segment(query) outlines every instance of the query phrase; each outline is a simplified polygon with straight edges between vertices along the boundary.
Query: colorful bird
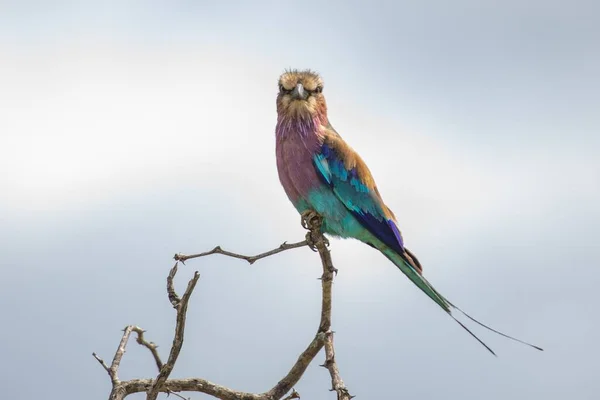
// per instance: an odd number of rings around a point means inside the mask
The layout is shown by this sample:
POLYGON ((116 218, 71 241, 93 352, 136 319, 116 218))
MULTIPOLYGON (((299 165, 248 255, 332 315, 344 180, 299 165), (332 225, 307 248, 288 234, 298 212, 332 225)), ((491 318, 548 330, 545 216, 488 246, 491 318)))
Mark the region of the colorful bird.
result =
POLYGON ((469 316, 441 295, 423 276, 423 268, 415 255, 407 249, 394 214, 384 203, 366 163, 338 134, 329 121, 323 89, 323 81, 317 73, 310 71, 288 70, 279 77, 279 92, 277 98, 276 156, 279 179, 287 195, 300 214, 313 209, 323 217, 322 228, 323 233, 336 237, 357 239, 380 251, 403 272, 406 276, 494 355, 493 351, 451 313, 454 308, 473 321, 501 335, 541 350, 542 349, 494 330, 469 316))

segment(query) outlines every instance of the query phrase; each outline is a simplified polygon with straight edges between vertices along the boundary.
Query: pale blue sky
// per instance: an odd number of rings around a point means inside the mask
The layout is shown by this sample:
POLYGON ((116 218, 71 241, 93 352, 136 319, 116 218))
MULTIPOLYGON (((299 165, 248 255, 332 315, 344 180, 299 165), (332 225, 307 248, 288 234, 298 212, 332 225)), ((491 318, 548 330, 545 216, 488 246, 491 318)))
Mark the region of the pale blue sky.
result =
MULTIPOLYGON (((462 331, 380 254, 355 241, 332 241, 333 259, 340 271, 334 287, 334 324, 338 362, 344 379, 357 398, 593 399, 600 389, 597 379, 598 283, 600 204, 600 97, 599 6, 591 1, 459 1, 451 2, 272 2, 111 1, 103 2, 0 2, 0 289, 0 356, 10 369, 0 375, 6 398, 106 399, 110 383, 90 352, 112 358, 123 325, 140 324, 165 355, 171 340, 173 315, 163 289, 173 253, 203 251, 217 245, 252 254, 304 236, 297 216, 278 184, 274 156, 276 77, 287 67, 314 68, 323 74, 332 124, 369 163, 386 202, 397 214, 407 243, 423 263, 426 275, 446 296, 490 325, 546 348, 543 354, 475 329, 500 355, 496 360, 462 331)), ((191 262, 181 271, 181 287, 196 268, 202 274, 189 310, 186 343, 173 377, 200 376, 241 390, 264 391, 281 378, 315 332, 319 311, 319 261, 305 248, 249 266, 236 260, 214 258, 191 262)), ((321 356, 297 387, 304 399, 334 399, 321 356)), ((150 356, 132 344, 121 369, 122 378, 154 375, 150 356)))

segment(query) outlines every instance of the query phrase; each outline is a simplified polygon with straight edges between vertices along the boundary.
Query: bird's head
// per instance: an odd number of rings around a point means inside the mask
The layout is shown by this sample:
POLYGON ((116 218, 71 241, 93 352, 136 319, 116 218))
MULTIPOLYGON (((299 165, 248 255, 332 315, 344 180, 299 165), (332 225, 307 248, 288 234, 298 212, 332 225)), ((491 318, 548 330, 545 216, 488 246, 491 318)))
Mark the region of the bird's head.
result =
POLYGON ((297 70, 288 70, 281 75, 278 82, 279 90, 277 98, 277 111, 280 116, 295 118, 317 117, 326 118, 326 103, 323 94, 323 80, 317 73, 310 70, 299 71, 297 70))

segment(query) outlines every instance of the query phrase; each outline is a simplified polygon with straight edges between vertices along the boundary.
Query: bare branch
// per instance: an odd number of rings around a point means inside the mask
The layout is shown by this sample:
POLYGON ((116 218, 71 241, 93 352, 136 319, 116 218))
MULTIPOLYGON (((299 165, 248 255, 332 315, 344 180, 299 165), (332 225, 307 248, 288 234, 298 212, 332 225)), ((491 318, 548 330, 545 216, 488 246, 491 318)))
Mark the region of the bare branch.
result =
POLYGON ((133 332, 137 333, 137 340, 136 338, 137 343, 147 348, 152 354, 158 369, 160 371, 163 366, 163 364, 157 351, 157 347, 158 347, 155 343, 151 342, 147 342, 144 337, 145 331, 138 326, 134 326, 132 329, 133 332))
POLYGON ((333 390, 337 392, 338 400, 348 400, 352 398, 349 394, 340 376, 335 360, 333 348, 333 334, 331 330, 332 282, 337 271, 333 265, 328 247, 329 243, 321 231, 322 219, 317 213, 310 211, 302 215, 302 224, 308 231, 305 241, 289 244, 285 242, 277 248, 254 256, 247 256, 223 250, 218 246, 207 252, 187 256, 180 254, 174 255, 177 261, 170 271, 167 280, 167 293, 170 302, 177 312, 175 333, 168 360, 164 365, 158 355, 156 344, 144 340, 144 331, 136 326, 127 326, 111 367, 106 366, 103 360, 93 354, 110 375, 113 386, 109 400, 121 400, 132 393, 147 392, 147 400, 156 400, 159 393, 174 394, 183 399, 177 392, 191 391, 204 393, 223 400, 289 400, 301 397, 293 388, 317 354, 325 347, 326 361, 324 365, 331 373, 333 390), (189 283, 181 299, 175 291, 173 282, 177 272, 178 262, 214 254, 219 254, 245 260, 251 264, 260 259, 291 249, 306 246, 319 252, 323 267, 321 318, 315 336, 304 351, 300 355, 288 373, 269 391, 259 394, 236 391, 200 378, 174 379, 168 380, 183 345, 187 308, 192 293, 199 278, 197 270, 189 283), (157 379, 135 379, 124 382, 118 380, 117 371, 129 337, 132 331, 138 333, 137 342, 151 351, 159 371, 157 379), (288 397, 283 397, 292 390, 288 397))
POLYGON ((168 292, 170 301, 176 308, 177 312, 175 334, 167 363, 162 366, 156 380, 147 394, 147 400, 156 400, 159 392, 159 388, 162 386, 169 376, 173 369, 183 345, 187 310, 188 304, 192 293, 200 276, 198 271, 195 272, 179 302, 175 305, 171 294, 175 292, 173 285, 173 279, 177 270, 177 263, 172 269, 167 280, 168 292))
POLYGON ((350 400, 355 396, 351 396, 340 375, 338 367, 335 358, 335 352, 333 342, 333 331, 328 331, 325 344, 326 361, 322 366, 326 367, 330 374, 332 383, 332 387, 331 391, 335 391, 337 395, 337 400, 350 400))
MULTIPOLYGON (((200 378, 188 378, 184 379, 168 379, 158 391, 165 393, 184 392, 198 392, 206 394, 222 400, 267 400, 267 398, 260 394, 255 394, 237 391, 231 389, 200 378)), ((133 379, 126 382, 122 382, 118 389, 123 393, 123 397, 111 398, 109 400, 121 400, 126 396, 131 394, 145 392, 151 388, 154 382, 154 379, 133 379)))
POLYGON ((133 329, 133 326, 128 326, 124 328, 124 333, 121 340, 110 367, 111 374, 110 374, 113 384, 119 383, 118 374, 118 369, 123 356, 125 352, 126 346, 130 335, 133 329))
POLYGON ((170 271, 167 280, 167 291, 169 300, 173 307, 177 308, 181 301, 174 288, 174 284, 173 280, 177 271, 178 263, 177 261, 170 271))
POLYGON ((144 338, 144 330, 138 326, 130 325, 123 328, 123 336, 116 353, 111 366, 109 368, 106 364, 96 353, 91 353, 94 357, 106 371, 112 382, 118 382, 117 371, 125 350, 131 332, 135 332, 138 336, 136 341, 141 345, 147 348, 151 352, 159 372, 162 367, 162 362, 156 349, 158 346, 152 342, 147 342, 144 338))
POLYGON ((280 380, 273 388, 259 397, 259 399, 280 399, 298 382, 309 365, 325 344, 326 336, 323 332, 317 332, 314 338, 305 350, 299 357, 294 365, 285 377, 280 380))
POLYGON ((109 376, 110 377, 112 378, 110 369, 106 364, 104 360, 98 356, 97 355, 94 351, 92 354, 93 356, 101 365, 107 372, 109 376))
POLYGON ((246 260, 250 265, 259 260, 279 253, 288 250, 309 245, 307 241, 300 242, 288 244, 287 242, 282 243, 279 247, 269 251, 253 256, 248 256, 224 250, 219 246, 217 246, 213 249, 209 251, 197 254, 190 255, 176 254, 174 260, 184 262, 190 259, 202 257, 215 254, 219 254, 235 258, 246 260))
POLYGON ((123 356, 124 355, 126 346, 129 338, 134 327, 130 325, 123 330, 124 332, 118 347, 116 351, 112 362, 109 368, 103 360, 94 353, 92 354, 96 360, 100 363, 107 372, 111 380, 112 386, 111 393, 109 399, 114 400, 119 400, 125 397, 120 395, 120 391, 116 390, 120 387, 121 382, 118 378, 118 369, 123 356))
POLYGON ((322 302, 322 315, 319 330, 325 334, 325 345, 326 360, 323 366, 327 368, 331 376, 332 384, 332 391, 336 392, 338 400, 349 400, 353 398, 348 391, 340 375, 338 367, 335 358, 335 354, 333 342, 333 332, 331 330, 332 287, 334 276, 338 272, 333 265, 326 238, 321 234, 320 229, 323 220, 313 211, 307 211, 303 216, 302 223, 310 230, 307 236, 307 240, 312 247, 316 248, 320 255, 323 269, 322 284, 323 289, 322 302))

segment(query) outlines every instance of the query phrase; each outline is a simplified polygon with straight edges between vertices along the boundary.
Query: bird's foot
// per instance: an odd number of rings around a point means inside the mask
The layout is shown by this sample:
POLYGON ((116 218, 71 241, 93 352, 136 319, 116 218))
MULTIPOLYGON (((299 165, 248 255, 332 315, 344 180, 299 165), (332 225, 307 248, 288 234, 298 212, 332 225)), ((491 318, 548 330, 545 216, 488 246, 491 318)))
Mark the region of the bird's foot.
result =
POLYGON ((313 230, 320 229, 322 222, 322 216, 313 210, 307 210, 301 213, 301 223, 304 229, 309 230, 313 230))
POLYGON ((321 234, 319 238, 315 240, 313 237, 313 232, 307 232, 305 236, 305 239, 309 248, 315 252, 319 251, 318 250, 317 241, 322 241, 322 242, 325 247, 329 247, 330 243, 328 239, 321 234))
POLYGON ((314 252, 317 252, 318 250, 312 236, 312 231, 311 233, 310 231, 306 233, 305 239, 309 248, 314 252))
POLYGON ((318 242, 321 242, 325 247, 329 247, 329 243, 328 239, 323 236, 321 229, 323 219, 321 215, 316 212, 312 210, 306 210, 301 215, 301 223, 303 227, 309 231, 305 237, 309 247, 314 251, 318 251, 318 242))

